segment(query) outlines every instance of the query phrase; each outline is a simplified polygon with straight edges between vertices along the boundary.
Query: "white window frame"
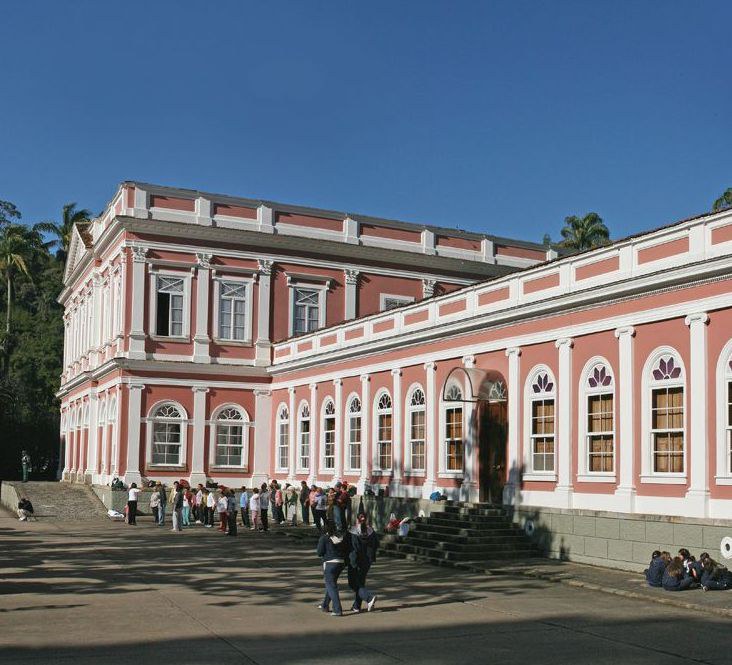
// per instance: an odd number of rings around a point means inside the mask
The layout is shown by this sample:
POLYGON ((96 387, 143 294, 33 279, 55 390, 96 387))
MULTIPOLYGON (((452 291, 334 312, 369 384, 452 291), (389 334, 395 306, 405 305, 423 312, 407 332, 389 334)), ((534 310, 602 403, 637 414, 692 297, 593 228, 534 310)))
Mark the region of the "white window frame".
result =
MULTIPOLYGON (((145 420, 146 424, 146 467, 153 468, 162 468, 166 469, 171 468, 177 469, 185 467, 187 458, 187 449, 188 427, 189 422, 187 412, 180 403, 173 400, 165 399, 167 400, 161 400, 152 405, 145 420), (153 464, 152 459, 153 435, 154 424, 158 420, 154 415, 163 405, 170 405, 176 408, 181 415, 180 419, 174 422, 180 422, 181 439, 180 442, 180 454, 178 464, 153 464)), ((166 420, 166 422, 172 422, 172 420, 166 420)))
POLYGON ((347 406, 345 416, 346 421, 345 436, 346 445, 345 448, 345 457, 344 464, 346 471, 353 472, 360 472, 363 464, 363 454, 364 450, 363 441, 363 432, 364 414, 363 403, 360 396, 353 392, 348 398, 346 402, 347 406), (351 437, 352 427, 352 421, 359 418, 359 438, 358 442, 359 448, 359 458, 360 462, 358 466, 353 466, 351 463, 352 454, 351 449, 353 445, 351 437), (358 400, 360 408, 357 412, 352 412, 351 409, 354 400, 358 400))
POLYGON ((557 382, 553 371, 547 365, 541 364, 532 368, 528 374, 524 385, 523 450, 523 458, 525 471, 522 476, 523 480, 534 481, 555 482, 557 478, 558 442, 557 423, 558 416, 557 405, 557 382), (554 400, 554 471, 534 471, 533 466, 532 406, 534 401, 554 400), (552 386, 551 390, 535 394, 532 387, 540 374, 546 374, 552 386))
POLYGON ((288 405, 281 402, 276 412, 275 435, 275 470, 278 472, 288 472, 289 468, 290 450, 290 438, 291 416, 288 405), (282 449, 287 451, 286 459, 288 460, 288 464, 283 466, 281 463, 281 453, 282 449), (282 445, 282 428, 286 424, 288 428, 284 437, 285 445, 282 445), (282 417, 284 412, 285 418, 282 417))
POLYGON ((653 350, 647 359, 642 371, 641 396, 641 471, 640 482, 652 484, 687 484, 689 439, 688 424, 688 388, 686 384, 686 370, 680 354, 675 348, 668 346, 662 346, 653 350), (651 394, 653 389, 679 387, 683 387, 683 422, 684 441, 683 452, 683 472, 654 472, 653 467, 653 452, 651 422, 652 399, 651 394), (676 379, 658 381, 653 378, 652 373, 662 356, 673 356, 675 365, 681 368, 680 376, 676 379))
MULTIPOLYGON (((380 293, 379 300, 379 311, 382 312, 386 311, 386 302, 388 299, 399 300, 404 304, 399 306, 407 305, 415 302, 415 298, 411 296, 384 293, 380 293)), ((394 309, 399 309, 397 308, 391 308, 394 309)))
MULTIPOLYGON (((304 289, 316 291, 318 294, 318 329, 324 328, 326 324, 326 311, 327 295, 329 288, 329 283, 314 283, 292 279, 288 279, 288 298, 289 302, 288 327, 288 333, 291 338, 294 334, 294 325, 295 317, 294 313, 295 301, 295 289, 304 289)), ((311 333, 300 333, 302 335, 311 333)))
POLYGON ((323 401, 321 405, 320 422, 320 468, 321 472, 327 474, 336 474, 337 447, 337 419, 338 415, 335 403, 332 397, 328 396, 323 401), (332 433, 333 441, 333 456, 332 454, 333 463, 332 467, 326 466, 326 433, 332 433), (325 430, 326 418, 331 418, 333 422, 333 430, 325 430), (330 404, 333 409, 333 414, 326 414, 326 410, 330 404))
POLYGON ((716 370, 716 391, 717 395, 716 416, 716 438, 717 442, 716 455, 716 468, 715 479, 716 485, 732 485, 732 425, 729 421, 728 392, 728 386, 732 381, 732 369, 730 365, 732 361, 732 339, 730 339, 724 347, 718 359, 716 370))
POLYGON ((618 455, 617 450, 617 420, 618 412, 615 375, 610 362, 602 356, 595 356, 586 363, 580 375, 579 387, 578 418, 578 467, 577 482, 615 482, 617 478, 618 455), (590 471, 589 456, 589 439, 591 435, 588 429, 588 409, 590 397, 612 394, 613 406, 613 430, 604 434, 612 434, 613 444, 613 472, 596 472, 590 471), (589 380, 595 368, 604 367, 610 378, 610 384, 606 386, 590 387, 589 380))
POLYGON ((149 335, 152 339, 163 341, 169 340, 178 341, 185 341, 190 340, 191 298, 191 282, 192 276, 190 271, 173 270, 163 269, 151 269, 150 274, 149 294, 150 292, 149 335), (183 280, 183 310, 182 335, 170 335, 166 336, 157 334, 157 291, 158 277, 178 278, 183 280))
POLYGON ((426 393, 421 384, 415 383, 410 386, 406 394, 405 407, 404 440, 406 443, 406 450, 404 458, 405 475, 413 477, 424 477, 426 473, 427 460, 428 456, 427 452, 426 431, 427 426, 426 393), (412 414, 416 412, 422 412, 424 416, 425 437, 422 441, 424 448, 423 456, 424 458, 424 467, 420 469, 416 469, 412 467, 413 440, 411 435, 412 433, 412 414), (420 405, 412 405, 412 399, 416 391, 420 390, 424 398, 424 404, 420 405))
POLYGON ((109 400, 109 406, 107 412, 107 422, 111 427, 111 439, 110 462, 110 467, 107 472, 112 475, 117 472, 117 454, 118 446, 117 435, 118 431, 117 416, 117 396, 113 394, 109 400))
POLYGON ((298 407, 297 414, 297 471, 307 473, 310 469, 313 450, 312 429, 313 415, 309 403, 304 399, 298 407), (302 440, 303 433, 302 424, 306 419, 309 424, 308 433, 308 446, 307 465, 302 464, 303 459, 302 450, 303 445, 302 440), (307 419, 303 416, 303 412, 306 407, 308 411, 307 419))
POLYGON ((390 392, 387 389, 383 388, 377 392, 373 401, 372 415, 372 466, 374 475, 391 475, 394 463, 394 403, 390 392), (391 466, 388 468, 383 468, 380 463, 381 452, 379 434, 379 416, 388 414, 391 415, 391 466), (387 409, 379 409, 379 402, 384 395, 388 396, 391 406, 387 409))
POLYGON ((233 469, 248 472, 249 448, 249 439, 250 419, 246 410, 241 406, 235 403, 227 403, 220 406, 212 413, 211 420, 207 422, 209 429, 209 464, 211 468, 220 469, 233 469), (226 425, 240 425, 242 428, 242 463, 239 465, 222 465, 216 463, 216 450, 218 442, 218 427, 223 424, 226 425), (239 412, 241 416, 241 421, 233 421, 235 420, 224 421, 220 420, 221 413, 229 409, 233 409, 239 412))
POLYGON ((441 393, 439 415, 439 469, 438 476, 442 478, 462 478, 464 474, 466 458, 466 412, 463 401, 459 403, 453 402, 443 402, 442 395, 452 388, 456 388, 460 391, 461 399, 465 394, 465 388, 456 381, 450 381, 441 393), (459 470, 452 470, 448 469, 447 460, 447 442, 446 438, 447 416, 447 410, 460 408, 461 412, 462 448, 463 468, 459 470))
POLYGON ((219 344, 226 345, 231 345, 252 346, 252 341, 253 297, 253 285, 255 280, 251 277, 231 276, 223 274, 217 274, 214 278, 214 301, 213 305, 214 341, 219 344), (221 288, 223 282, 242 284, 246 287, 245 298, 245 336, 242 340, 224 338, 220 336, 220 323, 219 318, 220 314, 221 288))

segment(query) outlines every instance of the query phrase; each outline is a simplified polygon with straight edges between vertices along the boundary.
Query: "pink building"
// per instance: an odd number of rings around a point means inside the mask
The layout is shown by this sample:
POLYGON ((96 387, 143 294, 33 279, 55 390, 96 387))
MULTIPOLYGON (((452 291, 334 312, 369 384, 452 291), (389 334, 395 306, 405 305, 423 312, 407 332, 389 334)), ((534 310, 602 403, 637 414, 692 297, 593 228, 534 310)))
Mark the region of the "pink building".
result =
POLYGON ((467 232, 134 183, 123 183, 101 218, 75 232, 66 273, 66 349, 61 391, 66 478, 104 484, 117 475, 127 480, 185 478, 251 485, 272 478, 328 484, 340 478, 398 496, 424 498, 437 488, 455 498, 493 500, 540 509, 721 518, 732 516, 732 211, 700 216, 578 255, 557 258, 540 245, 467 232))

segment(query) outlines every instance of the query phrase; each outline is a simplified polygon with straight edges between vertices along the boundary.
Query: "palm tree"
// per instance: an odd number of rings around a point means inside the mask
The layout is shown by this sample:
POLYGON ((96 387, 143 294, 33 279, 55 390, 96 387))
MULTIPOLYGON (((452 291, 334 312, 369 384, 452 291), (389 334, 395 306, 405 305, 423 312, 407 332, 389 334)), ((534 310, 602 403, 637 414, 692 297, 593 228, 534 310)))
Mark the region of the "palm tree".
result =
POLYGON ((561 234, 563 238, 562 246, 566 248, 578 251, 583 251, 604 245, 610 242, 608 229, 600 216, 596 212, 591 212, 580 218, 575 215, 569 216, 565 218, 565 225, 561 230, 561 234))
POLYGON ((76 204, 74 201, 63 206, 62 213, 62 220, 60 224, 53 222, 45 222, 37 224, 33 227, 45 233, 50 233, 58 238, 54 243, 58 245, 57 258, 65 263, 74 227, 78 223, 87 222, 91 219, 92 213, 87 209, 76 210, 76 204))
POLYGON ((711 209, 715 212, 731 207, 732 207, 732 188, 727 188, 721 196, 715 200, 711 209))

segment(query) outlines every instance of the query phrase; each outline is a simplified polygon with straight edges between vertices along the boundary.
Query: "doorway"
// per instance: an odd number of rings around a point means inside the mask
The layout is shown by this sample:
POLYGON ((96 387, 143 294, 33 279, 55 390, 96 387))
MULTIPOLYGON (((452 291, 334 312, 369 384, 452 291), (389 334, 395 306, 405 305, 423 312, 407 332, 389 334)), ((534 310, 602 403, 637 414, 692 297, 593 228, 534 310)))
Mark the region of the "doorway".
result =
POLYGON ((507 402, 503 400, 497 401, 481 401, 478 406, 479 414, 478 460, 479 466, 478 476, 480 501, 501 505, 503 501, 503 488, 506 482, 507 434, 508 427, 507 418, 507 402))

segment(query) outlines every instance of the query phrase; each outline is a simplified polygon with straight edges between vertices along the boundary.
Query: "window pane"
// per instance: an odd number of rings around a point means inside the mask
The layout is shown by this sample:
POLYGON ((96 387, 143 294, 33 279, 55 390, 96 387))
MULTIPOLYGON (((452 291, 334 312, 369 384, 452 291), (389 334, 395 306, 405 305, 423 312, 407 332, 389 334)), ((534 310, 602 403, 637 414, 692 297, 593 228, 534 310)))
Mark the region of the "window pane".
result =
POLYGON ((166 293, 157 293, 157 308, 156 313, 157 317, 156 324, 156 334, 162 336, 168 336, 170 333, 169 328, 170 310, 170 295, 166 293))

